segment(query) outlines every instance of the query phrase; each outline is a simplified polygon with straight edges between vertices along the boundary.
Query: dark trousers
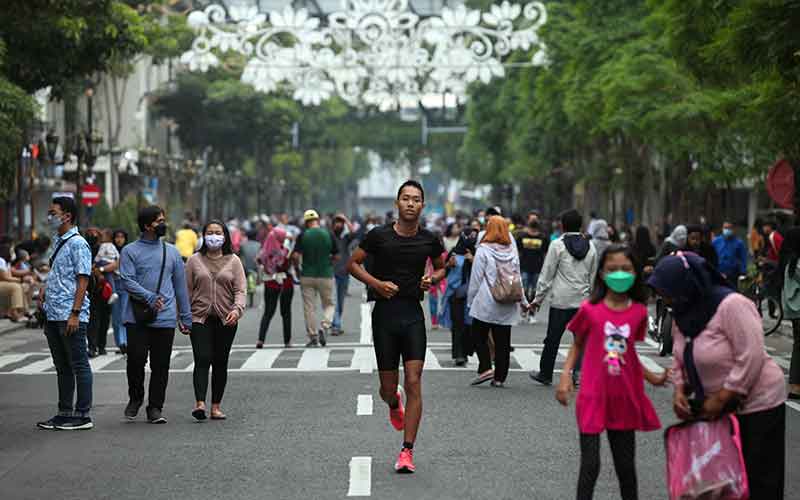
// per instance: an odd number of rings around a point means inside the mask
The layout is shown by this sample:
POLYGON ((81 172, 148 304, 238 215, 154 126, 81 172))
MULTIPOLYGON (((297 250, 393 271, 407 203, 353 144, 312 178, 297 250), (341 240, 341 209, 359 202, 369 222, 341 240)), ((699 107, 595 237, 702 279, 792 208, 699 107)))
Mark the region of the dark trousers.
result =
POLYGON ((84 417, 89 415, 92 403, 92 394, 93 376, 87 354, 87 323, 79 323, 78 330, 69 336, 65 335, 66 321, 46 321, 45 326, 45 334, 57 374, 58 386, 58 411, 61 416, 79 416, 84 417), (76 385, 77 387, 77 400, 75 401, 76 385), (76 403, 73 410, 73 400, 76 403))
POLYGON ((88 342, 90 350, 94 350, 105 349, 107 344, 107 332, 111 323, 111 306, 99 296, 96 295, 91 297, 90 314, 90 320, 88 326, 88 342))
MULTIPOLYGON (((562 337, 567 325, 577 313, 578 309, 559 309, 551 306, 549 313, 547 331, 543 350, 540 361, 540 376, 544 379, 552 379, 555 363, 562 337)), ((580 371, 580 358, 573 369, 577 372, 580 371)))
MULTIPOLYGON (((636 500, 638 496, 638 489, 635 462, 635 431, 618 431, 608 430, 607 434, 611 449, 615 469, 619 483, 622 500, 636 500)), ((578 481, 577 500, 592 500, 595 486, 600 470, 600 434, 580 434, 580 447, 581 453, 579 477, 578 481)))
POLYGON ((508 374, 510 361, 510 344, 511 326, 488 323, 473 318, 472 332, 476 340, 476 350, 479 360, 479 374, 492 369, 492 362, 488 344, 488 340, 489 332, 491 331, 495 347, 495 366, 494 379, 503 383, 506 379, 508 374))
POLYGON ((800 320, 792 320, 793 334, 793 346, 790 363, 789 376, 789 384, 800 385, 800 320))
POLYGON ((472 344, 469 334, 469 326, 465 324, 465 307, 466 299, 453 296, 450 299, 450 304, 452 347, 452 359, 459 361, 466 361, 467 357, 474 349, 474 347, 470 347, 468 352, 468 345, 472 344))
POLYGON ((208 388, 209 368, 212 368, 212 403, 217 404, 221 402, 227 382, 229 356, 237 329, 237 325, 229 326, 224 325, 220 319, 216 317, 209 316, 204 323, 193 323, 191 337, 194 359, 193 381, 196 400, 205 402, 208 388))
POLYGON ((149 387, 149 401, 148 408, 163 408, 168 380, 173 341, 175 332, 173 328, 154 328, 136 324, 127 324, 128 339, 127 372, 129 396, 132 401, 143 402, 145 395, 144 386, 145 372, 144 368, 149 356, 151 373, 149 387))
POLYGON ((774 408, 759 412, 737 416, 739 420, 743 453, 750 489, 750 499, 778 500, 784 498, 785 456, 785 403, 774 408))
POLYGON ((278 305, 280 302, 280 309, 283 325, 283 335, 284 343, 289 344, 291 337, 291 321, 292 317, 291 310, 294 288, 287 288, 275 289, 265 286, 265 300, 264 313, 261 319, 259 331, 259 339, 262 343, 265 340, 269 325, 276 311, 278 305))

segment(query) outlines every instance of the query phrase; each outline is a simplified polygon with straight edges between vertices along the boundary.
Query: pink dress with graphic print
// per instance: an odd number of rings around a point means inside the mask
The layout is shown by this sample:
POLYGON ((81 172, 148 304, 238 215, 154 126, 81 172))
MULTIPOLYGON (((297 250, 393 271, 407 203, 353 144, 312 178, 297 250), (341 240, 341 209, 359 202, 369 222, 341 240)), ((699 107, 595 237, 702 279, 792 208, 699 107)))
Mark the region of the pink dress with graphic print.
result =
POLYGON ((593 304, 586 301, 566 328, 584 340, 584 354, 581 372, 581 382, 576 402, 576 411, 579 430, 585 434, 596 434, 608 430, 633 430, 650 431, 659 429, 661 424, 651 402, 644 392, 643 370, 633 344, 644 340, 647 326, 647 308, 636 302, 624 311, 612 311, 603 301, 593 304))

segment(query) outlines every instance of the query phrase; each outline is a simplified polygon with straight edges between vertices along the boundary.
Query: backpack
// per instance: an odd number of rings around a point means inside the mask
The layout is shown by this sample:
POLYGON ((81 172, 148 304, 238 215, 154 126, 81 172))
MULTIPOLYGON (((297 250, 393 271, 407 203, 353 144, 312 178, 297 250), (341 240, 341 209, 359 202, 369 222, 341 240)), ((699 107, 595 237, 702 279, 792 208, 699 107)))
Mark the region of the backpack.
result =
POLYGON ((520 273, 518 267, 514 265, 513 260, 500 263, 495 259, 496 272, 497 276, 495 283, 489 287, 492 296, 495 301, 501 304, 513 304, 522 301, 524 292, 520 273))

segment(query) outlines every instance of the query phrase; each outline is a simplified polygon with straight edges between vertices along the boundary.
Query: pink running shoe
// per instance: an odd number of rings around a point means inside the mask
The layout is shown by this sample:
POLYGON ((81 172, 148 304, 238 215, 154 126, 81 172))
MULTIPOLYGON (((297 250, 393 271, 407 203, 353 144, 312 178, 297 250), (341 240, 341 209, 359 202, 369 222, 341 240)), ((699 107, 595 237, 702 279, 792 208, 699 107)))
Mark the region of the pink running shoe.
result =
POLYGON ((398 386, 398 390, 396 394, 398 402, 398 407, 395 409, 391 409, 389 411, 390 421, 393 427, 398 431, 402 431, 404 428, 404 420, 405 412, 402 398, 403 394, 403 390, 401 386, 398 386))
POLYGON ((403 448, 400 453, 395 464, 395 471, 398 473, 410 474, 415 472, 415 467, 413 463, 413 450, 403 448))

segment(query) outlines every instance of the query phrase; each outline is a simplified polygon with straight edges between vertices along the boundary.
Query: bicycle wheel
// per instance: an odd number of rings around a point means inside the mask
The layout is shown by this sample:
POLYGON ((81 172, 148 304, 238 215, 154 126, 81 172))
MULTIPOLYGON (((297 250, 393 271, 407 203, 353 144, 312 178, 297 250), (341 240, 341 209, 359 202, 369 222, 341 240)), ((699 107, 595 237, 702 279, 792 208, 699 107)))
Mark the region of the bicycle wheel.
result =
POLYGON ((673 320, 672 315, 669 311, 665 311, 660 327, 660 336, 659 355, 662 357, 672 354, 673 347, 672 326, 673 320))
POLYGON ((783 318, 783 313, 781 301, 773 297, 767 297, 761 300, 760 305, 759 312, 762 318, 763 331, 765 336, 768 336, 778 330, 781 325, 783 318))

